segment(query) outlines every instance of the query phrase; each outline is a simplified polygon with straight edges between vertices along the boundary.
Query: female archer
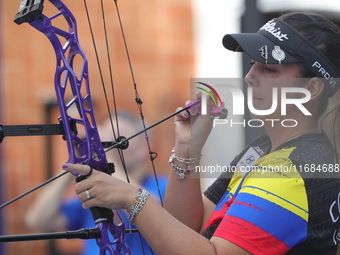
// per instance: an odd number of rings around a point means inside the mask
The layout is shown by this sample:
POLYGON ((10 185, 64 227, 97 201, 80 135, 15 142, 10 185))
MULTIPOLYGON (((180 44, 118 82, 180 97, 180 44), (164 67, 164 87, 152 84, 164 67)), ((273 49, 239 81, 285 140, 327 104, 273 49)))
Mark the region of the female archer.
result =
MULTIPOLYGON (((265 24, 256 34, 228 34, 223 39, 224 48, 235 51, 243 51, 252 58, 251 68, 244 80, 253 91, 252 100, 254 108, 261 110, 269 109, 273 103, 271 90, 275 86, 280 92, 284 88, 302 88, 308 91, 309 99, 304 105, 310 114, 304 114, 294 105, 287 105, 285 118, 299 120, 295 127, 272 127, 270 122, 265 122, 266 134, 258 138, 246 147, 230 164, 239 170, 234 173, 223 173, 202 195, 199 178, 190 178, 190 170, 198 165, 202 148, 212 128, 212 119, 209 115, 190 116, 187 112, 183 112, 175 117, 176 142, 170 162, 172 164, 167 189, 164 208, 148 195, 147 191, 95 170, 86 180, 75 184, 75 190, 85 209, 96 206, 114 209, 126 209, 129 213, 129 218, 136 226, 157 254, 299 254, 335 254, 337 245, 337 233, 339 226, 339 165, 335 164, 338 154, 334 135, 339 121, 336 116, 338 108, 325 115, 328 99, 334 95, 340 85, 337 79, 340 75, 340 51, 339 47, 340 33, 334 24, 322 16, 314 13, 297 12, 285 14, 265 24), (241 161, 250 153, 256 156, 256 162, 244 169, 241 161), (326 123, 331 132, 327 135, 322 128, 326 123), (333 119, 332 125, 328 125, 328 119, 333 119)), ((89 166, 66 164, 62 168, 85 176, 90 170, 89 166)), ((278 119, 282 118, 279 108, 268 116, 256 116, 257 119, 265 118, 278 119)), ((301 98, 301 93, 291 93, 291 98, 301 98)))

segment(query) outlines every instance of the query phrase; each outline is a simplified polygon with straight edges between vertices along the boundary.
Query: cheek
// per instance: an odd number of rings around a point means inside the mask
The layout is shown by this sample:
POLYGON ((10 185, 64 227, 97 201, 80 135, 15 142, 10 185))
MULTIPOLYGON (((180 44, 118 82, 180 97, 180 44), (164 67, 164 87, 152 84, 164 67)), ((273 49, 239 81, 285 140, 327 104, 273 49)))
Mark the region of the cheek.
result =
POLYGON ((271 113, 268 115, 266 115, 256 116, 260 118, 265 117, 274 116, 274 115, 278 117, 280 115, 281 109, 281 102, 278 92, 276 95, 275 91, 273 94, 271 90, 267 90, 261 95, 261 99, 257 100, 258 99, 252 99, 252 104, 253 108, 259 111, 266 111, 270 110, 271 113))

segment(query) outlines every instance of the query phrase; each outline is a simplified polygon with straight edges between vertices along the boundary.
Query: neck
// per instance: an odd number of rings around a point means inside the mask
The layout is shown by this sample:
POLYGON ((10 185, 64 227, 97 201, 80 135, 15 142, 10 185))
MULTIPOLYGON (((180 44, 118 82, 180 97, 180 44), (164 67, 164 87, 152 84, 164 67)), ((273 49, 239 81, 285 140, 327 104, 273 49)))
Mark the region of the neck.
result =
POLYGON ((310 120, 312 119, 308 119, 302 120, 298 120, 298 124, 294 127, 285 127, 281 125, 272 127, 272 126, 271 122, 270 125, 266 125, 265 128, 271 140, 272 146, 271 151, 273 151, 282 144, 298 137, 305 134, 316 133, 320 133, 321 130, 320 130, 317 122, 310 120))

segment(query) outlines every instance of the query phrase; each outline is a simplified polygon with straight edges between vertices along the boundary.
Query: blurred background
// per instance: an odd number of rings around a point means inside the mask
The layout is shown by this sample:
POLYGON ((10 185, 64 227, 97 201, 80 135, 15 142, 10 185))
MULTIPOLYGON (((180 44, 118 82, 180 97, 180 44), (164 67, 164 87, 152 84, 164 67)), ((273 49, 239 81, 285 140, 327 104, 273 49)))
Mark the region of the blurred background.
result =
MULTIPOLYGON (((332 0, 284 0, 236 0, 232 1, 220 0, 207 1, 199 0, 125 0, 118 3, 135 76, 140 96, 143 101, 143 113, 149 125, 172 113, 188 99, 190 94, 190 78, 196 77, 209 78, 242 78, 248 69, 249 61, 243 55, 226 51, 222 46, 221 39, 226 33, 249 32, 256 32, 266 21, 284 11, 299 10, 319 11, 339 23, 340 19, 340 2, 332 0)), ((19 8, 20 0, 0 1, 0 125, 11 125, 57 123, 58 114, 53 83, 56 61, 52 47, 46 37, 27 24, 17 25, 12 21, 19 8)), ((57 137, 5 137, 0 146, 0 205, 61 172, 60 165, 67 160, 66 145, 62 139, 57 137)), ((115 7, 113 0, 104 0, 113 77, 118 109, 124 109, 138 115, 133 86, 115 7)), ((98 124, 104 121, 108 113, 104 103, 102 86, 84 7, 82 0, 63 0, 77 18, 80 43, 89 60, 91 90, 95 104, 95 110, 98 124)), ((262 130, 249 131, 245 128, 239 128, 231 133, 216 129, 205 149, 205 156, 211 160, 222 158, 224 162, 229 162, 239 150, 262 130)), ((78 247, 75 240, 57 240, 8 243, 0 243, 0 255, 28 254, 41 255, 45 254, 56 255, 77 254, 78 247)), ((27 209, 36 195, 36 192, 0 210, 0 235, 26 234, 31 233, 24 224, 23 218, 27 209)), ((157 173, 166 174, 169 168, 167 161, 174 144, 173 121, 169 120, 152 130, 150 138, 152 150, 159 154, 155 162, 157 173)), ((102 68, 104 83, 110 93, 110 81, 102 19, 99 1, 88 1, 91 19, 102 68)), ((46 13, 53 13, 53 8, 47 0, 45 2, 46 13)), ((202 185, 207 186, 212 180, 204 178, 202 185)))

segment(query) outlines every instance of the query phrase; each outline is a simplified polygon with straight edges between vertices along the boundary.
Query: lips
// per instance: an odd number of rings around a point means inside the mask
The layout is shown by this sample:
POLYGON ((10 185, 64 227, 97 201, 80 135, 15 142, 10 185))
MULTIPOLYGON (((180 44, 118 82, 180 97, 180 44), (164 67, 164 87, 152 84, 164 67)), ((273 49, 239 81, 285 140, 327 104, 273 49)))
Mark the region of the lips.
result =
POLYGON ((253 100, 262 100, 262 98, 256 97, 252 97, 253 100))

